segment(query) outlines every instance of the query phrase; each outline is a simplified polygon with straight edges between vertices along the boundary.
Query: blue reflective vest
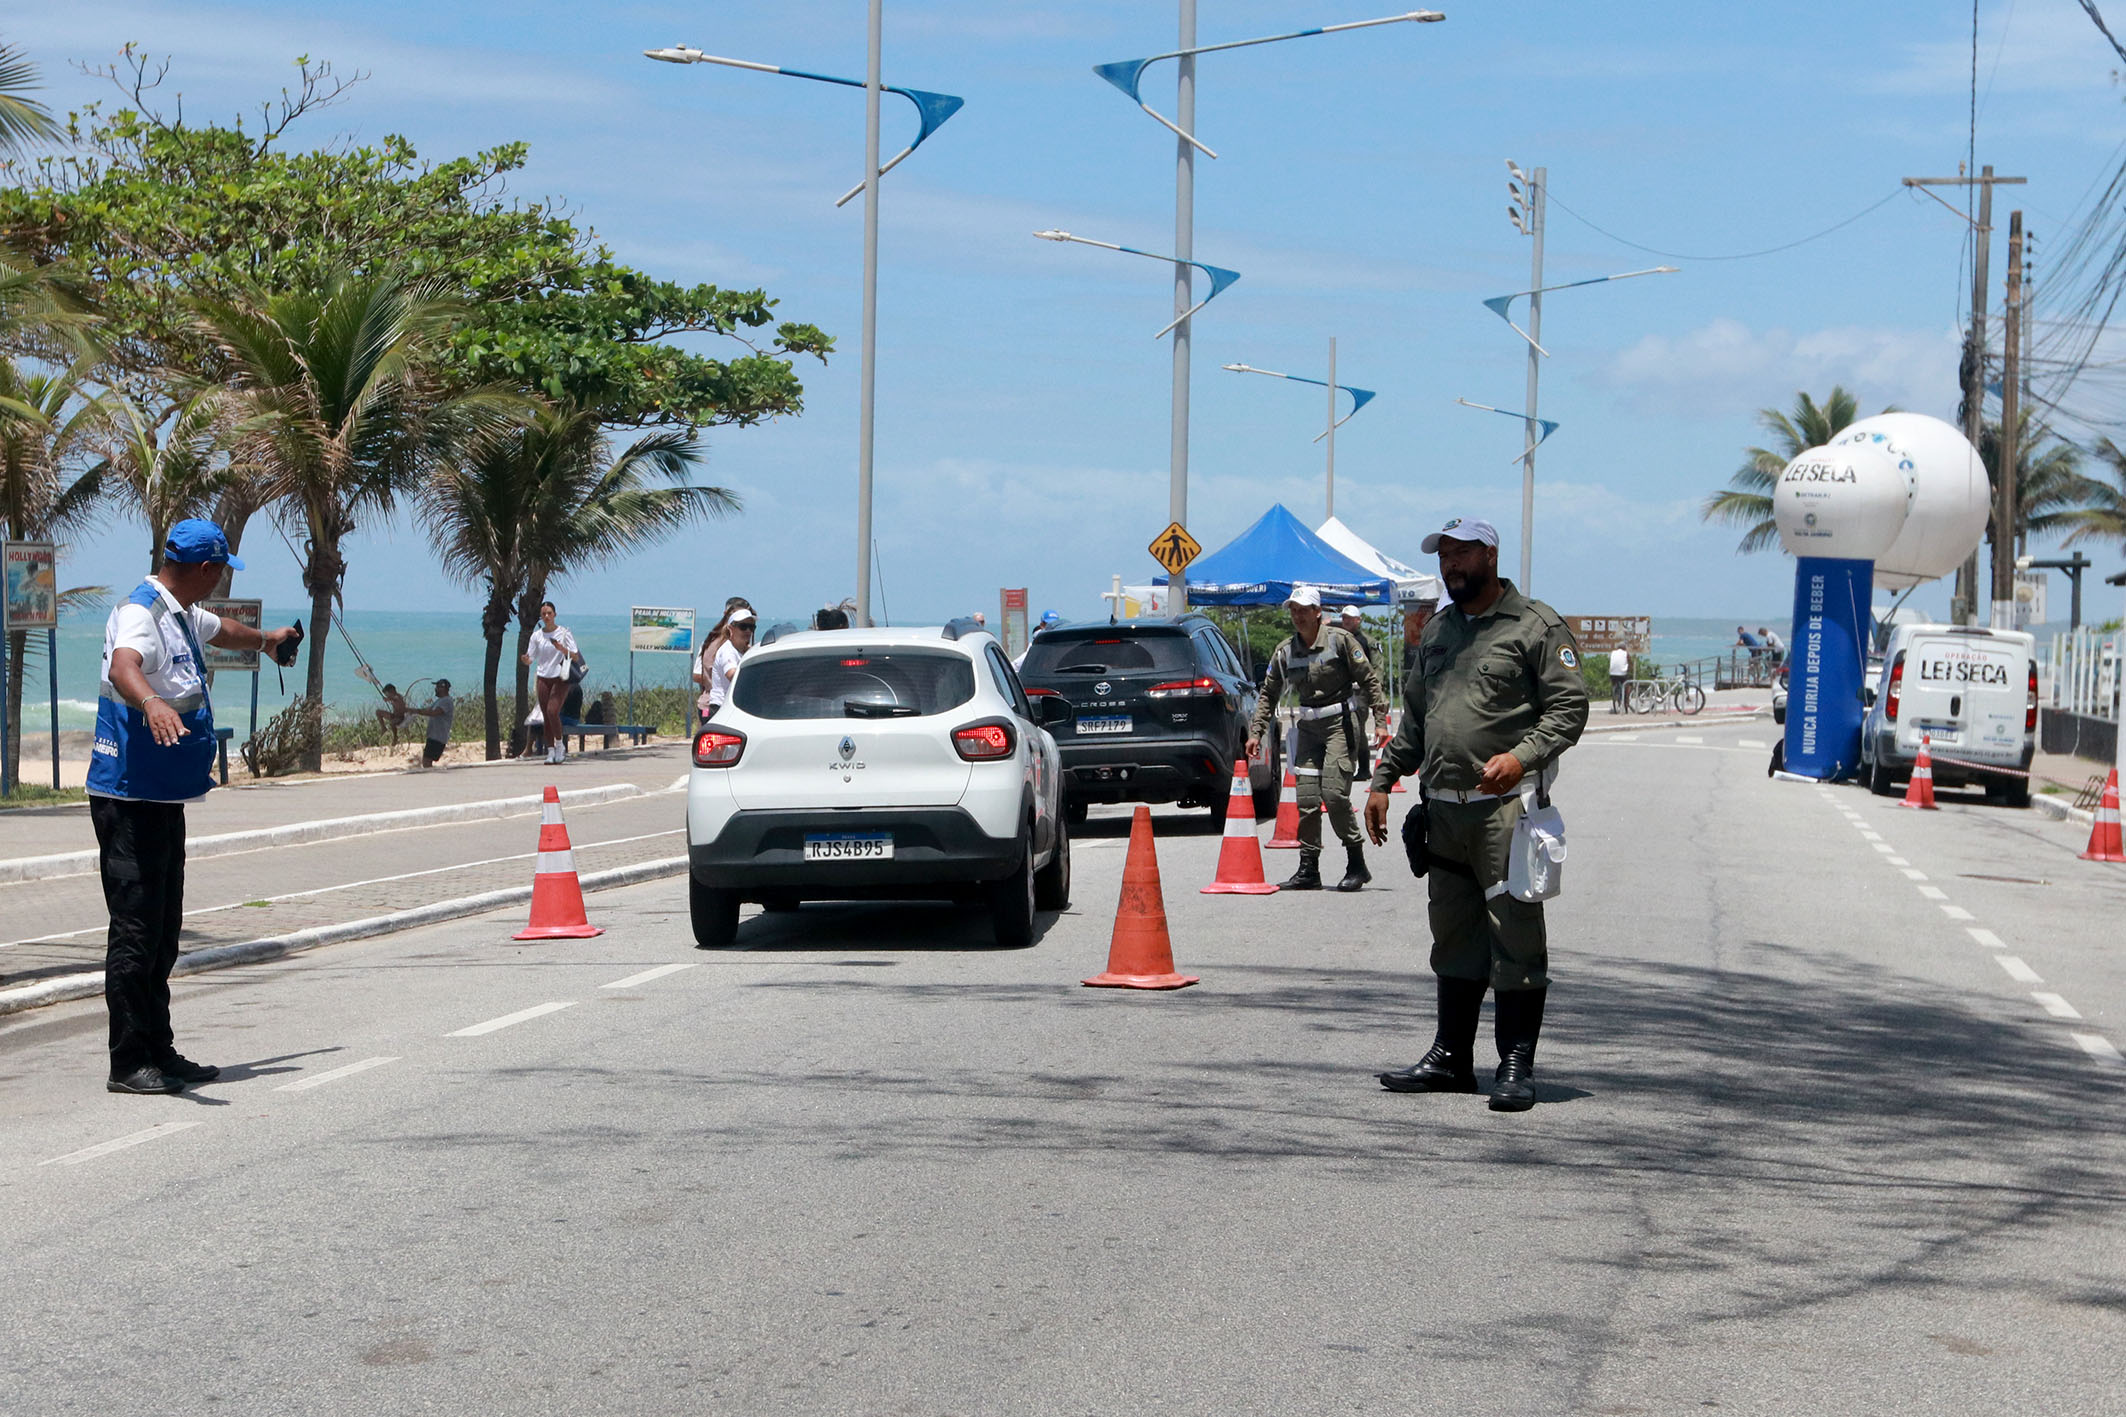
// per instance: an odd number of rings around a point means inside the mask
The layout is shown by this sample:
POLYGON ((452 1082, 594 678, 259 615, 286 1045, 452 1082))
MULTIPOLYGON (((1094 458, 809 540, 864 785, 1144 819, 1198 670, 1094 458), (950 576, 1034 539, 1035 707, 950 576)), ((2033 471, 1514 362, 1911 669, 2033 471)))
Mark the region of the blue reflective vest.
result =
MULTIPOLYGON (((192 664, 200 667, 200 692, 166 701, 182 720, 186 735, 168 748, 156 743, 141 711, 129 705, 106 680, 99 697, 95 741, 85 785, 91 794, 135 800, 181 802, 202 796, 214 786, 213 768, 217 744, 209 698, 205 688, 204 656, 188 614, 177 619, 192 664)), ((167 645, 165 626, 171 612, 156 583, 147 580, 134 590, 127 603, 146 608, 167 645)))

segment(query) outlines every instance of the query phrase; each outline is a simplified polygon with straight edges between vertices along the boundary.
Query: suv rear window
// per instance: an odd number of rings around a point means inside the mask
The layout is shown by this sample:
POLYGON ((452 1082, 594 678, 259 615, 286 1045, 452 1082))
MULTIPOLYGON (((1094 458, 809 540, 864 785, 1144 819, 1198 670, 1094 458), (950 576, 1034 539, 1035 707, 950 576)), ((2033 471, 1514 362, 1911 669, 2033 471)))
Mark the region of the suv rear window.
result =
POLYGON ((1105 674, 1143 670, 1176 671, 1195 668, 1194 650, 1186 633, 1165 632, 1117 636, 1096 634, 1059 639, 1049 635, 1036 640, 1029 649, 1020 671, 1022 677, 1067 674, 1105 674))
POLYGON ((963 655, 922 649, 871 650, 855 647, 775 655, 747 663, 733 684, 733 703, 748 715, 771 720, 916 717, 942 713, 968 702, 975 693, 974 665, 963 655))

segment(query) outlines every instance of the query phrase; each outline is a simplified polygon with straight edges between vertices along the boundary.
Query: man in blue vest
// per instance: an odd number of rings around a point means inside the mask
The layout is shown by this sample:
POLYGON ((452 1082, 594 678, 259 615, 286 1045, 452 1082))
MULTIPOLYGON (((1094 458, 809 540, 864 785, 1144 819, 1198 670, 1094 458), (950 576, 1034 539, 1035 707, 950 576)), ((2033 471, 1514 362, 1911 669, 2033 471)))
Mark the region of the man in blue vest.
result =
POLYGON ((185 803, 201 799, 212 787, 217 743, 203 665, 203 645, 271 652, 300 631, 293 627, 264 632, 194 607, 216 591, 224 567, 242 569, 220 527, 205 520, 184 520, 171 527, 161 565, 114 610, 107 623, 95 743, 86 785, 99 851, 99 867, 109 914, 105 991, 109 1016, 110 1092, 168 1095, 219 1076, 219 1069, 185 1060, 174 1048, 168 980, 179 951, 185 853, 185 803))

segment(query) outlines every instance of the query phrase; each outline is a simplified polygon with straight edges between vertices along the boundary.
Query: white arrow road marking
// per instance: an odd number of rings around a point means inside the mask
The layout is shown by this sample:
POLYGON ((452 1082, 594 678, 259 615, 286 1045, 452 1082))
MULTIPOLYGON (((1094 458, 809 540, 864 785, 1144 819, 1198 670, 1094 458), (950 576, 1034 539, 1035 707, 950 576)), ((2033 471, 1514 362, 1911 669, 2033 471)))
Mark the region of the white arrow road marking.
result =
POLYGON ((61 1164, 72 1165, 88 1161, 199 1125, 199 1121, 178 1121, 164 1123, 45 1161, 41 1165, 61 1164))
POLYGON ((455 1031, 447 1036, 456 1037, 468 1037, 484 1035, 539 1017, 574 1006, 574 1001, 549 1002, 455 1031))

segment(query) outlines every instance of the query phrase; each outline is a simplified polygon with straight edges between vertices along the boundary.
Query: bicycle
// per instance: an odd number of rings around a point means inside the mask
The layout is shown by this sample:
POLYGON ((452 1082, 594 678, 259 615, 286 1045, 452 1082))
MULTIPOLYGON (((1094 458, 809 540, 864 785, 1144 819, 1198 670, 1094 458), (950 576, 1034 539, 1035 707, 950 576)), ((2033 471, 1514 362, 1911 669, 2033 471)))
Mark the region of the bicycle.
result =
POLYGON ((1708 701, 1704 689, 1685 674, 1679 674, 1666 678, 1634 680, 1627 685, 1626 709, 1629 713, 1657 713, 1665 706, 1686 716, 1698 714, 1708 701))

